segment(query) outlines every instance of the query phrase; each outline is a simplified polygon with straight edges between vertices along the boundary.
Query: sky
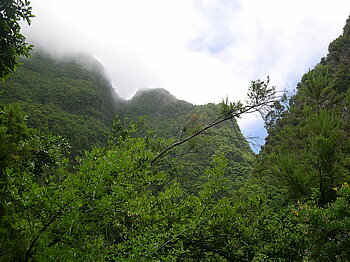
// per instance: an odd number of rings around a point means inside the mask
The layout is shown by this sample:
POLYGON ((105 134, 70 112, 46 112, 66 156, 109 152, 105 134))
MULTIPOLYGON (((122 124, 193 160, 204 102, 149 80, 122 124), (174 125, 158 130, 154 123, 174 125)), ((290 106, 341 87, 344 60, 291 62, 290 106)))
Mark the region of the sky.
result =
MULTIPOLYGON (((190 0, 32 0, 31 5, 35 16, 30 27, 23 25, 22 31, 30 43, 45 49, 57 57, 80 53, 91 55, 103 64, 116 91, 120 96, 129 99, 140 89, 149 88, 164 88, 178 98, 195 104, 218 103, 227 96, 231 101, 244 100, 251 80, 271 78, 271 84, 279 90, 287 90, 292 93, 303 74, 316 65, 322 57, 326 56, 329 43, 340 35, 350 12, 350 0, 342 0, 190 0)), ((266 134, 262 121, 256 114, 238 120, 241 129, 246 136, 259 136, 263 138, 266 134)))

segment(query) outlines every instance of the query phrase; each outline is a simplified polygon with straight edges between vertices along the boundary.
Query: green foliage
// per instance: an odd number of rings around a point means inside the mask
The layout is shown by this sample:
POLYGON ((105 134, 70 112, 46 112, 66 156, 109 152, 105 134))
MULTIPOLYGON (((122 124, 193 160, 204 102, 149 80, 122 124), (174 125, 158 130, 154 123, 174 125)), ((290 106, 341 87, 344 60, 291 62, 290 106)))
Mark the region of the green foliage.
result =
POLYGON ((221 102, 220 105, 220 114, 225 116, 228 117, 232 115, 232 114, 236 114, 242 111, 243 109, 243 105, 241 101, 235 102, 230 102, 227 96, 226 99, 221 102))
POLYGON ((27 261, 37 237, 41 235, 41 231, 50 224, 55 212, 52 208, 52 203, 47 202, 53 197, 59 199, 59 196, 54 196, 61 180, 60 176, 53 176, 59 172, 60 168, 64 168, 67 164, 63 155, 67 146, 66 142, 60 138, 49 136, 36 135, 34 130, 27 127, 25 123, 25 118, 23 112, 17 107, 11 106, 2 106, 1 111, 0 129, 1 131, 1 177, 0 200, 1 208, 0 217, 1 261, 27 261), (53 189, 49 190, 52 185, 53 189))
POLYGON ((111 132, 110 139, 110 143, 117 144, 117 145, 125 141, 130 138, 132 134, 136 133, 139 128, 143 125, 143 119, 141 119, 137 122, 133 121, 128 121, 127 117, 122 120, 116 116, 113 123, 113 131, 111 132))
POLYGON ((229 117, 231 116, 240 117, 242 113, 260 112, 263 116, 266 112, 267 108, 274 104, 276 99, 275 97, 276 93, 275 91, 275 87, 269 87, 270 80, 268 76, 266 81, 258 80, 252 82, 248 89, 247 100, 244 104, 240 101, 234 102, 229 102, 228 98, 222 101, 221 105, 221 114, 225 117, 229 117))
POLYGON ((349 250, 350 215, 349 214, 350 192, 348 184, 346 183, 339 188, 335 189, 338 196, 337 200, 323 208, 318 207, 312 203, 304 204, 300 204, 295 211, 302 226, 307 249, 306 255, 306 259, 312 261, 347 261, 350 255, 349 250))
POLYGON ((147 145, 139 139, 131 141, 118 148, 114 147, 108 151, 101 149, 93 150, 80 160, 79 168, 75 173, 69 174, 66 168, 67 163, 62 156, 62 149, 57 152, 57 139, 47 138, 49 139, 38 148, 37 153, 46 153, 46 158, 41 154, 34 155, 33 164, 45 163, 38 172, 37 168, 22 169, 18 171, 11 169, 6 170, 7 182, 5 186, 7 194, 1 199, 4 207, 4 214, 1 219, 2 259, 24 261, 33 260, 51 260, 58 256, 60 260, 78 260, 91 261, 102 260, 107 256, 109 245, 117 241, 114 237, 123 237, 123 227, 128 225, 128 214, 123 212, 129 209, 132 213, 132 203, 137 196, 142 196, 146 192, 152 192, 157 183, 158 178, 145 170, 150 155, 143 148, 147 145), (118 226, 118 221, 122 222, 122 228, 118 226), (52 170, 48 165, 55 166, 52 170))
POLYGON ((33 47, 27 43, 25 38, 20 32, 20 26, 19 21, 23 20, 30 24, 33 17, 34 17, 31 12, 30 2, 27 0, 5 0, 0 2, 0 15, 1 13, 0 27, 0 77, 3 82, 16 68, 20 56, 24 56, 29 57, 29 52, 33 47))
POLYGON ((337 98, 335 88, 335 80, 330 75, 326 66, 319 65, 315 68, 304 75, 302 81, 299 85, 298 95, 295 97, 296 104, 300 103, 303 105, 309 105, 316 106, 320 108, 325 108, 330 109, 336 102, 337 98))
POLYGON ((255 167, 254 181, 266 188, 267 195, 271 200, 271 204, 280 215, 282 210, 292 210, 282 224, 292 226, 297 241, 298 257, 290 260, 309 261, 347 261, 349 257, 349 189, 348 185, 350 178, 348 153, 350 148, 349 137, 349 91, 350 83, 348 75, 349 47, 349 19, 342 35, 329 46, 330 53, 318 66, 304 75, 296 93, 284 107, 281 103, 276 103, 266 118, 269 135, 266 140, 266 144, 259 155, 255 167))
POLYGON ((345 92, 348 90, 350 81, 350 74, 349 63, 350 59, 348 55, 350 50, 350 36, 349 32, 350 24, 350 19, 349 17, 344 28, 343 34, 335 40, 329 45, 329 53, 326 58, 321 61, 321 63, 329 68, 331 74, 334 79, 335 83, 335 90, 339 93, 345 92))
POLYGON ((259 157, 263 162, 257 172, 269 176, 274 179, 274 183, 286 189, 290 198, 294 200, 317 195, 321 207, 336 199, 336 195, 333 189, 349 179, 349 173, 346 168, 347 163, 346 156, 350 145, 346 143, 348 136, 346 120, 347 116, 343 113, 346 94, 336 92, 333 79, 325 66, 319 65, 305 75, 299 85, 298 92, 292 99, 288 110, 284 109, 273 125, 268 124, 270 135, 267 139, 266 145, 259 157))
POLYGON ((275 87, 269 87, 270 80, 268 76, 266 81, 256 80, 257 81, 252 81, 250 87, 249 85, 248 93, 247 97, 248 97, 247 105, 250 106, 260 105, 263 106, 272 101, 272 103, 275 99, 275 87))
POLYGON ((280 258, 290 257, 299 258, 295 240, 291 233, 294 225, 276 227, 277 223, 266 203, 264 195, 253 187, 236 193, 234 182, 225 174, 229 163, 222 154, 212 160, 212 167, 203 172, 202 183, 197 194, 188 194, 181 188, 179 183, 164 172, 150 166, 150 160, 155 154, 152 138, 133 138, 129 135, 135 131, 135 123, 125 124, 116 118, 114 134, 123 134, 116 136, 118 143, 111 143, 108 148, 97 148, 85 153, 76 166, 74 174, 68 171, 67 162, 63 156, 65 146, 60 139, 51 137, 41 138, 34 155, 29 160, 32 165, 24 166, 17 170, 7 168, 5 173, 7 180, 5 186, 7 194, 1 200, 4 207, 3 215, 0 220, 1 255, 0 260, 28 261, 32 260, 47 261, 57 260, 64 261, 102 261, 106 260, 123 261, 177 260, 190 261, 210 260, 225 261, 237 260, 246 261, 268 257, 280 258), (282 234, 286 236, 275 239, 275 234, 282 234))
POLYGON ((2 174, 6 168, 13 168, 18 169, 20 167, 31 152, 31 146, 28 140, 33 132, 33 131, 26 126, 24 113, 20 110, 18 106, 10 105, 8 106, 0 105, 0 168, 1 180, 5 179, 2 174))
POLYGON ((342 129, 342 119, 333 112, 335 111, 329 112, 321 110, 319 115, 309 117, 307 126, 305 127, 310 129, 311 133, 309 137, 310 145, 310 161, 318 174, 320 190, 320 205, 322 206, 335 200, 336 196, 335 192, 333 188, 343 181, 348 174, 342 165, 342 161, 344 158, 344 154, 347 150, 348 145, 344 145, 344 139, 346 139, 345 133, 342 129))

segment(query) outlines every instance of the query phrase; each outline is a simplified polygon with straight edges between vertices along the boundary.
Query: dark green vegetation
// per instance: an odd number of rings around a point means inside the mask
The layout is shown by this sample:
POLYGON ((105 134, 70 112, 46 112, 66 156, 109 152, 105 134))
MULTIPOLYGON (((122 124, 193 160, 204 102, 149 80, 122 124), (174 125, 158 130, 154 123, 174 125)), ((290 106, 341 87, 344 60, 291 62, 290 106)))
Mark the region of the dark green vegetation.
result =
MULTIPOLYGON (((112 96, 111 87, 99 69, 84 69, 75 60, 57 62, 40 53, 36 54, 11 76, 2 88, 0 112, 0 261, 348 261, 350 256, 350 157, 349 121, 350 103, 350 49, 349 20, 342 36, 330 45, 330 54, 314 69, 303 76, 295 96, 275 103, 266 114, 266 124, 269 133, 266 144, 259 155, 254 156, 240 133, 235 120, 231 118, 264 101, 269 101, 271 92, 266 82, 254 81, 250 89, 250 104, 224 103, 217 105, 194 106, 183 101, 179 101, 164 90, 154 90, 141 92, 130 101, 124 101, 112 96), (214 119, 228 119, 181 145, 172 148, 151 165, 163 149, 203 129, 214 119), (146 113, 143 126, 134 120, 146 113), (69 162, 69 154, 77 159, 69 162), (112 121, 115 113, 121 115, 112 121)), ((270 103, 262 103, 263 110, 270 103)))
POLYGON ((107 139, 114 116, 116 112, 116 105, 115 101, 117 98, 112 96, 113 92, 112 87, 103 74, 102 67, 98 62, 83 56, 77 57, 68 61, 56 61, 45 53, 35 52, 30 59, 23 60, 22 65, 6 82, 1 89, 2 94, 0 98, 3 103, 15 103, 21 106, 28 116, 28 125, 45 133, 50 132, 55 135, 60 135, 69 140, 75 152, 81 150, 88 149, 94 146, 100 146, 105 144, 107 139), (85 69, 76 61, 84 61, 87 65, 85 69))
POLYGON ((1 80, 4 81, 16 68, 20 56, 29 56, 29 52, 32 47, 27 43, 25 38, 20 32, 20 27, 19 22, 23 20, 30 24, 33 16, 31 12, 30 2, 27 0, 15 0, 17 1, 9 0, 2 0, 0 3, 0 72, 1 80))

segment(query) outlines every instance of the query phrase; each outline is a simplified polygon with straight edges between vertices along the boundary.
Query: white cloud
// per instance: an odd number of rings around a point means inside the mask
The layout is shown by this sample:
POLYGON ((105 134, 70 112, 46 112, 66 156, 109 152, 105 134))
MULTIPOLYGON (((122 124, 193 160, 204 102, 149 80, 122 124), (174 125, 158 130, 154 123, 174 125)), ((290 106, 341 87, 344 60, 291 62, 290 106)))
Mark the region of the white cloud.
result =
MULTIPOLYGON (((341 34, 345 21, 350 13, 350 1, 346 0, 320 1, 316 0, 290 0, 286 1, 274 0, 178 0, 174 1, 166 0, 102 0, 98 1, 86 0, 32 0, 33 12, 36 16, 31 27, 25 27, 24 32, 33 43, 48 48, 51 52, 61 55, 68 52, 89 52, 105 66, 118 93, 129 99, 139 88, 162 87, 167 89, 178 98, 197 104, 212 102, 218 102, 227 95, 233 99, 243 99, 251 80, 260 78, 265 79, 269 74, 272 83, 280 88, 294 88, 295 83, 307 70, 315 65, 321 57, 326 55, 328 43, 341 34)), ((241 126, 252 126, 254 121, 242 119, 241 126)))

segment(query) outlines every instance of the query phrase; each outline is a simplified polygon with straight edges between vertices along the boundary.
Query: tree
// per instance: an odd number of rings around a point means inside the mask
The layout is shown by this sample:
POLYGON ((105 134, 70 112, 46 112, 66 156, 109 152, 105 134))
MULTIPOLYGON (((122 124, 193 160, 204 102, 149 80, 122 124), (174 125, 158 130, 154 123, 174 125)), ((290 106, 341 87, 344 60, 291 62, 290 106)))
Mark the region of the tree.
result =
POLYGON ((324 207, 319 207, 317 202, 310 201, 305 203, 299 203, 298 208, 293 212, 299 222, 303 232, 303 238, 305 242, 306 252, 305 251, 304 261, 348 261, 350 256, 350 248, 349 250, 350 240, 349 236, 350 232, 350 215, 349 211, 350 207, 350 189, 348 184, 344 183, 341 187, 335 188, 338 196, 334 202, 324 207))
POLYGON ((294 201, 317 196, 319 206, 323 207, 336 200, 337 196, 334 188, 349 180, 348 155, 350 145, 348 141, 349 136, 348 116, 349 108, 348 98, 350 93, 337 93, 332 76, 328 73, 329 69, 325 66, 320 65, 303 76, 302 81, 298 85, 298 92, 289 101, 289 105, 284 107, 279 104, 274 105, 274 109, 268 114, 267 124, 269 135, 262 151, 259 155, 256 172, 260 177, 264 176, 269 177, 269 182, 285 190, 289 200, 294 201))
POLYGON ((31 14, 32 9, 28 0, 4 0, 0 2, 0 73, 0 77, 3 82, 12 72, 16 70, 16 66, 18 65, 18 60, 20 56, 24 56, 29 57, 29 52, 33 47, 27 43, 25 37, 20 32, 21 26, 20 28, 19 21, 22 20, 26 21, 30 26, 31 18, 35 16, 31 14))

